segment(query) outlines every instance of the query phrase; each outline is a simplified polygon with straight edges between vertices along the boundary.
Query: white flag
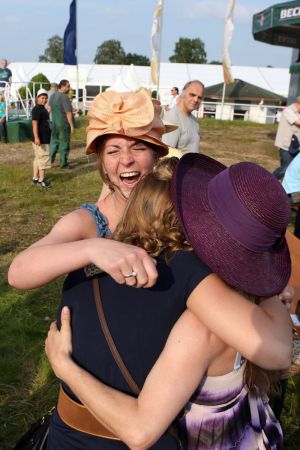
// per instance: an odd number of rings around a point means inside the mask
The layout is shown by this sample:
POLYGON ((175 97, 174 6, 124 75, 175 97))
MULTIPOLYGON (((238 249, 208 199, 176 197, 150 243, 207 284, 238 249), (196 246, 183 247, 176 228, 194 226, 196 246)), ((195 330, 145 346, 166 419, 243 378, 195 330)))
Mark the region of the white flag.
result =
POLYGON ((157 85, 159 76, 160 52, 160 42, 161 24, 162 16, 163 0, 159 0, 155 10, 153 18, 151 37, 152 50, 151 67, 151 77, 153 85, 157 85))
POLYGON ((224 83, 227 84, 234 82, 231 72, 231 62, 229 53, 229 49, 234 27, 233 20, 233 12, 235 5, 235 0, 229 0, 228 3, 227 10, 225 18, 224 35, 223 52, 223 57, 222 61, 223 65, 224 83))

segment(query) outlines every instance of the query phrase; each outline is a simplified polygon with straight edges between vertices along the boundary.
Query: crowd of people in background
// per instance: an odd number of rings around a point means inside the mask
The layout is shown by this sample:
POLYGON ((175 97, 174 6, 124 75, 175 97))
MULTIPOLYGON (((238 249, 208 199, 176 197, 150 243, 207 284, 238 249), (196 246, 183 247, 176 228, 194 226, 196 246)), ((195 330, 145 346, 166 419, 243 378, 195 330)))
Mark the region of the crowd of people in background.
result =
MULTIPOLYGON (((50 183, 45 180, 45 169, 49 169, 54 164, 57 151, 60 155, 60 169, 70 169, 68 158, 70 147, 71 134, 74 133, 74 109, 70 97, 67 95, 70 90, 70 81, 62 79, 58 85, 56 82, 51 83, 49 92, 42 88, 38 90, 35 100, 30 107, 30 111, 32 122, 32 143, 34 151, 33 171, 32 184, 45 188, 50 188, 50 183)), ((8 143, 7 116, 12 119, 15 107, 13 103, 7 108, 7 99, 9 96, 9 88, 12 81, 12 71, 7 67, 8 63, 7 59, 2 59, 0 71, 0 137, 6 143, 8 143)))

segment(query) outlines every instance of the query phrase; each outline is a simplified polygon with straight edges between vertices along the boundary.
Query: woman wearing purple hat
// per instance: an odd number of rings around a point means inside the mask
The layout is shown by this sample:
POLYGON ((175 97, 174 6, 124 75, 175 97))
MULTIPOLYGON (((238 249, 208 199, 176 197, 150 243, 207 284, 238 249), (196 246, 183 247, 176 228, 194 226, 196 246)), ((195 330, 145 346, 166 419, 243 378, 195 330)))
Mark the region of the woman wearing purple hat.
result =
MULTIPOLYGON (((271 345, 261 341, 260 332, 267 326, 254 303, 241 304, 238 294, 231 291, 231 302, 224 298, 224 287, 215 280, 216 275, 210 274, 187 297, 187 307, 209 324, 211 332, 189 312, 185 312, 172 330, 163 352, 147 378, 138 400, 110 388, 75 363, 71 357, 72 350, 69 309, 63 309, 61 333, 53 323, 46 344, 47 354, 58 377, 64 380, 73 391, 94 415, 133 449, 149 448, 166 429, 190 397, 182 418, 177 421, 185 449, 282 449, 282 434, 280 426, 269 407, 264 390, 270 386, 270 377, 246 361, 237 350, 252 359, 263 350, 267 359, 271 345), (232 320, 230 330, 224 326, 223 317, 229 315, 232 320), (199 302, 199 297, 204 297, 206 302, 199 302), (243 322, 244 334, 239 330, 243 322)), ((172 182, 173 200, 184 231, 195 252, 231 285, 258 298, 278 294, 285 286, 290 274, 290 259, 284 235, 289 218, 289 203, 283 190, 273 176, 259 166, 249 163, 237 164, 228 169, 210 158, 200 155, 188 154, 182 158, 175 171, 172 182)), ((154 256, 164 246, 168 248, 167 242, 162 239, 162 226, 154 227, 160 222, 168 225, 168 239, 180 236, 180 231, 169 206, 170 198, 168 177, 161 175, 161 167, 157 174, 150 175, 140 182, 130 199, 124 220, 114 237, 143 245, 154 256)), ((283 334, 291 335, 288 315, 280 301, 263 300, 262 306, 270 319, 276 321, 283 334)), ((170 261, 177 261, 179 248, 187 248, 181 239, 170 261)), ((184 266, 181 266, 182 282, 186 282, 184 266)), ((289 362, 289 346, 287 345, 286 366, 289 362)), ((140 302, 146 301, 142 290, 140 302)))

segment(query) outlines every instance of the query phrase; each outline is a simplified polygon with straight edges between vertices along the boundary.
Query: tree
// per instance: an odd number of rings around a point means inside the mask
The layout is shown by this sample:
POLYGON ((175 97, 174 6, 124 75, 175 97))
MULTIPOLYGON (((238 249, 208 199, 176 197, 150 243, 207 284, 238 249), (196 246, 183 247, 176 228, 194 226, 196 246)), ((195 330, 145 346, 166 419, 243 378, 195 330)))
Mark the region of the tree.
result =
POLYGON ((96 54, 94 60, 94 64, 124 64, 125 60, 126 54, 122 46, 120 41, 112 39, 110 40, 104 41, 101 45, 97 47, 96 54))
POLYGON ((128 65, 132 64, 142 66, 150 66, 150 61, 148 57, 134 53, 127 53, 125 57, 125 62, 123 63, 128 65))
POLYGON ((63 62, 63 50, 64 52, 63 40, 60 36, 56 35, 55 35, 48 40, 48 46, 45 51, 44 54, 39 56, 39 61, 42 62, 59 63, 63 62))
POLYGON ((209 62, 209 64, 214 65, 222 65, 222 62, 217 60, 213 60, 209 62))
MULTIPOLYGON (((30 91, 32 96, 36 95, 37 91, 41 87, 46 90, 48 91, 50 88, 50 82, 47 77, 44 74, 40 73, 34 76, 33 76, 27 87, 30 91), (35 87, 34 89, 34 84, 32 83, 35 83, 35 87)), ((24 87, 19 88, 19 93, 22 99, 26 99, 26 87, 22 86, 24 87)))
POLYGON ((172 55, 169 59, 170 62, 181 63, 188 63, 203 64, 207 62, 206 56, 205 46, 202 40, 198 38, 193 39, 185 38, 180 38, 178 42, 175 45, 174 55, 172 55))

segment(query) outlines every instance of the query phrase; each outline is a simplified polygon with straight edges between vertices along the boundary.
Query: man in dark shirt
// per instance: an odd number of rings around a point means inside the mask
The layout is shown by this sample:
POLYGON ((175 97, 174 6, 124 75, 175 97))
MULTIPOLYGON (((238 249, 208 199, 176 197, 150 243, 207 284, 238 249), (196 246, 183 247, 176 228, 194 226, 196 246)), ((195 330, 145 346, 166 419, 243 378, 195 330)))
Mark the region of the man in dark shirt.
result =
POLYGON ((60 157, 60 165, 61 169, 70 168, 68 161, 68 157, 70 146, 70 133, 74 132, 73 118, 72 105, 70 100, 67 95, 70 89, 70 84, 68 80, 61 80, 58 86, 58 92, 53 93, 49 101, 49 105, 52 116, 52 131, 50 149, 51 163, 54 162, 57 151, 59 151, 60 157))
POLYGON ((12 74, 11 70, 7 68, 8 62, 6 59, 2 59, 1 63, 0 74, 0 88, 4 88, 6 87, 6 83, 11 83, 12 79, 12 74))

